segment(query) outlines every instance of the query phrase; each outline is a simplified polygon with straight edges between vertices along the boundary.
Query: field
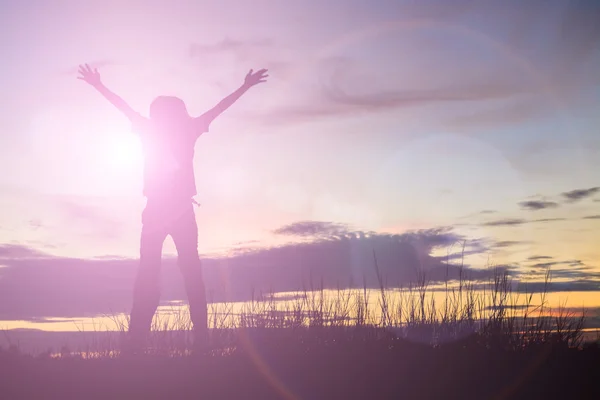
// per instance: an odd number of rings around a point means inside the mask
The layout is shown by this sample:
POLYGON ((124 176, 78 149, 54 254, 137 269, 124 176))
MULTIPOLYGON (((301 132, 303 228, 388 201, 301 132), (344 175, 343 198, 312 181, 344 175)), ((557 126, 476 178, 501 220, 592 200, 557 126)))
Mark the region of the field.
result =
POLYGON ((584 338, 585 314, 563 307, 552 308, 545 303, 543 293, 525 295, 512 293, 509 276, 499 271, 483 290, 475 290, 474 283, 467 281, 452 282, 441 290, 442 296, 434 296, 425 281, 399 291, 381 287, 374 293, 365 288, 348 291, 327 291, 312 287, 281 302, 275 295, 259 296, 239 310, 227 304, 210 305, 211 325, 211 349, 205 354, 191 354, 189 325, 184 314, 174 313, 156 318, 146 354, 133 357, 119 355, 119 344, 127 328, 127 320, 116 321, 120 329, 115 332, 92 332, 86 334, 86 344, 72 350, 68 346, 35 354, 24 354, 16 343, 0 352, 0 399, 39 399, 94 398, 111 399, 162 398, 258 399, 471 398, 600 398, 600 350, 597 337, 584 338))

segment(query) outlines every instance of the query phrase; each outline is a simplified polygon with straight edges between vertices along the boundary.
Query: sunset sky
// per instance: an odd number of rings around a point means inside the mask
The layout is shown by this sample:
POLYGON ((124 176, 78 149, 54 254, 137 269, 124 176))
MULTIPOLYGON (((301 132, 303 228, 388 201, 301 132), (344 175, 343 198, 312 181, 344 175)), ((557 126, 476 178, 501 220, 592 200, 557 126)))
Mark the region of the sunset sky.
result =
MULTIPOLYGON (((485 251, 475 251, 469 263, 481 267, 491 258, 494 263, 527 266, 542 260, 578 270, 582 280, 596 280, 600 271, 600 46, 599 5, 594 1, 466 1, 386 1, 346 0, 289 2, 279 1, 106 0, 102 1, 1 1, 0 6, 0 46, 3 50, 0 82, 0 267, 39 252, 55 257, 80 259, 137 256, 142 208, 141 151, 127 120, 90 87, 75 78, 78 64, 87 63, 98 68, 105 84, 145 115, 153 98, 164 93, 183 98, 191 114, 200 114, 239 86, 249 69, 269 68, 269 82, 252 88, 198 140, 195 159, 201 252, 206 255, 223 254, 238 247, 266 247, 286 243, 295 237, 274 232, 302 221, 342 223, 348 231, 379 234, 448 227, 463 239, 485 243, 485 251)), ((165 255, 175 252, 170 238, 165 245, 165 255)))

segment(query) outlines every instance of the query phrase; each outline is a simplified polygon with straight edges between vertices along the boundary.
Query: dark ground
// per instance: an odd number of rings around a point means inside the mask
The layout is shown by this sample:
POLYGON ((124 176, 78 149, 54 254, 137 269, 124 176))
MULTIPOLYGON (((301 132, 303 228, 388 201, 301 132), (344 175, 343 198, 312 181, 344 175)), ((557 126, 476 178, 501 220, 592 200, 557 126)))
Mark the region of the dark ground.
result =
POLYGON ((490 350, 483 346, 455 343, 435 348, 396 339, 386 339, 351 343, 298 343, 294 345, 267 341, 253 344, 226 356, 176 357, 142 356, 138 358, 89 359, 67 358, 62 359, 36 358, 3 351, 0 355, 0 399, 287 399, 573 399, 600 399, 600 350, 597 345, 589 345, 582 350, 546 345, 534 346, 524 351, 490 350))

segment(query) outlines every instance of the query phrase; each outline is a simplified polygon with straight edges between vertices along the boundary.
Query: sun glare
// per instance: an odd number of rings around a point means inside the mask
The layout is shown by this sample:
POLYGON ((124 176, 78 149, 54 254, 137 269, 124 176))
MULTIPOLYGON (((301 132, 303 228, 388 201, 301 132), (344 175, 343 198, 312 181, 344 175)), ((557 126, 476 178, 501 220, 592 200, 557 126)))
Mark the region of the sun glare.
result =
POLYGON ((110 136, 108 158, 113 167, 126 167, 137 168, 143 162, 143 155, 139 138, 130 132, 113 132, 110 136))
POLYGON ((143 153, 140 138, 125 127, 118 125, 98 127, 97 134, 91 136, 85 145, 85 151, 81 151, 89 157, 81 164, 81 171, 75 172, 78 181, 80 189, 87 187, 94 192, 121 194, 139 190, 138 185, 141 185, 141 181, 143 166, 143 153))

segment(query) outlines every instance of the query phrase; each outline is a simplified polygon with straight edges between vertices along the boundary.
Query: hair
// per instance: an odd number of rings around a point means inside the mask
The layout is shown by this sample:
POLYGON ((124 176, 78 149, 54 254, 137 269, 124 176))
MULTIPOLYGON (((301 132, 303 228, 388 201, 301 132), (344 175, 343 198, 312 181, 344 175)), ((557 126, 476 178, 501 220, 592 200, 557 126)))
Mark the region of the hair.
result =
POLYGON ((150 106, 150 112, 149 110, 150 119, 162 123, 171 123, 179 121, 185 118, 190 118, 184 101, 177 97, 171 96, 159 96, 154 99, 150 106))

